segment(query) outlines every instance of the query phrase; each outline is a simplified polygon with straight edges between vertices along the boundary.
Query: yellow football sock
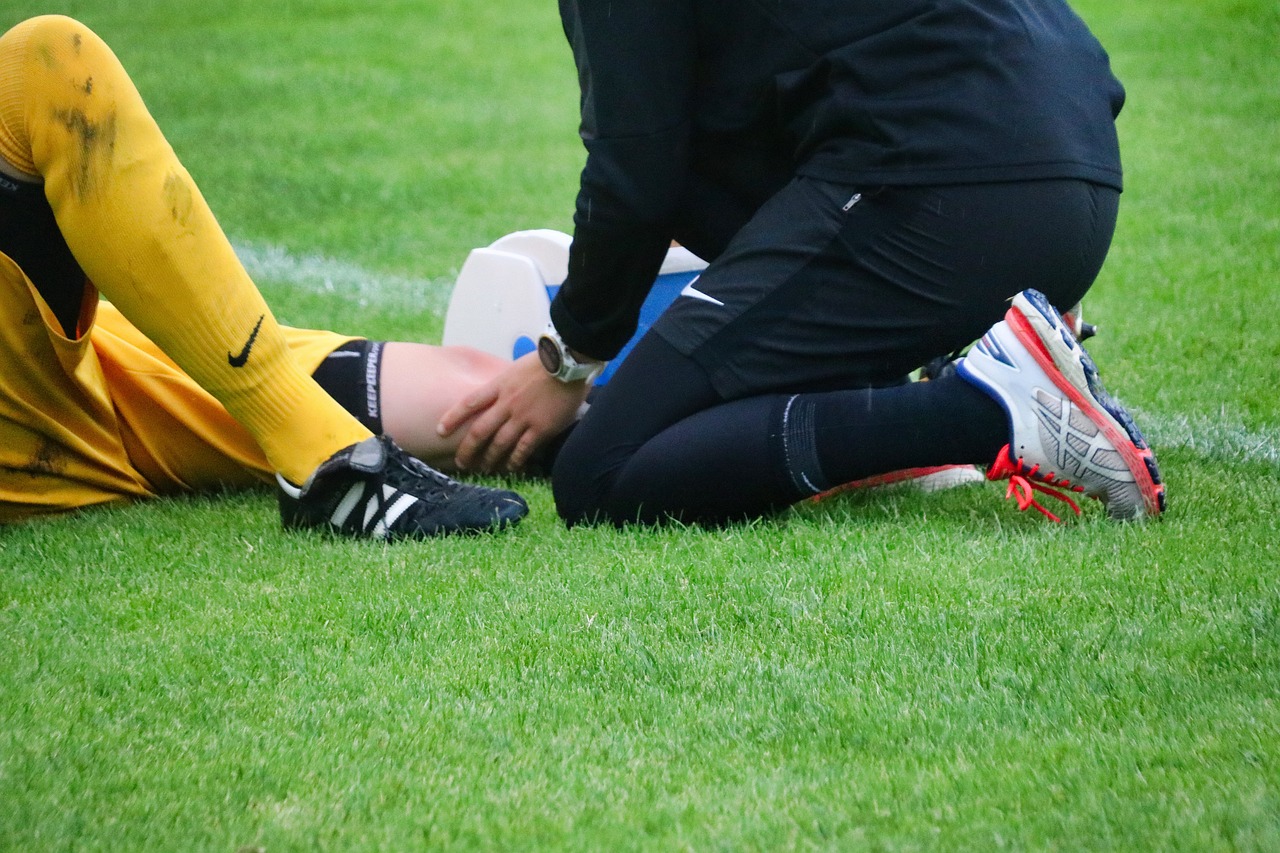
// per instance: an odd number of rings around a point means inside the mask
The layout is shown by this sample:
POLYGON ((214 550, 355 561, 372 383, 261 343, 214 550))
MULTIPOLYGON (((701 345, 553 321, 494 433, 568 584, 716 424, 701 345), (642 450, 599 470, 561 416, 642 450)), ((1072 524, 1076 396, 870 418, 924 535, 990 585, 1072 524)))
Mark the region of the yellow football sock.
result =
POLYGON ((43 177, 47 196, 70 249, 97 289, 252 433, 275 469, 298 484, 335 451, 370 436, 368 431, 324 392, 290 357, 279 325, 237 257, 189 174, 181 165, 109 46, 83 25, 63 16, 44 16, 20 24, 0 38, 0 155, 23 171, 43 177))

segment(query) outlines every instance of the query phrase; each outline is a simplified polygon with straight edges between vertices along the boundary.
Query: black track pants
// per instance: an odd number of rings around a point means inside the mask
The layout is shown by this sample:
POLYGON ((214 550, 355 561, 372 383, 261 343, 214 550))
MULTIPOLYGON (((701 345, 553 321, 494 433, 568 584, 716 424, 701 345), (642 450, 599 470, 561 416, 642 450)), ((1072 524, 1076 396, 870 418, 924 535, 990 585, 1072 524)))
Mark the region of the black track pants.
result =
POLYGON ((668 517, 709 522, 762 515, 841 482, 901 468, 952 463, 989 463, 1008 437, 1004 412, 989 398, 958 378, 901 386, 904 373, 970 343, 1003 317, 1009 297, 1032 286, 1065 310, 1085 295, 1103 263, 1114 230, 1118 192, 1076 180, 927 188, 883 188, 867 192, 799 178, 764 205, 694 285, 697 293, 677 299, 604 387, 557 457, 552 477, 558 508, 566 521, 653 521, 668 517))

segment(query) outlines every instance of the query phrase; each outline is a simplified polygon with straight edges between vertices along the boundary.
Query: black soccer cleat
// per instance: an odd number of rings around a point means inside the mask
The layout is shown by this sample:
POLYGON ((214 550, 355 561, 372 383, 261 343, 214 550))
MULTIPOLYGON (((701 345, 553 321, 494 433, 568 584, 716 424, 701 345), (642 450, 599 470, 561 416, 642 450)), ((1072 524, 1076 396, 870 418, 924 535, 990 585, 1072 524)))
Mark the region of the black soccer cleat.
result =
POLYGON ((424 538, 455 533, 485 532, 513 526, 529 512, 526 502, 514 492, 457 482, 403 451, 387 436, 373 436, 336 453, 322 464, 301 488, 277 475, 279 508, 285 529, 322 529, 357 538, 387 540, 424 538))

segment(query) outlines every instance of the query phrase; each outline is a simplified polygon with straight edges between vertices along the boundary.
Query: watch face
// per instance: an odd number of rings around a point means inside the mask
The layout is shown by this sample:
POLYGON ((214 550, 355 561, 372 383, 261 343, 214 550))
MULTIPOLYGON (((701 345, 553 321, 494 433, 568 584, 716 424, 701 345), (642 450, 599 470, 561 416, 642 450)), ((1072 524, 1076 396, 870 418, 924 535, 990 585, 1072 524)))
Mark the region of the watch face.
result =
POLYGON ((560 371, 562 364, 562 358, 559 348, 554 340, 548 336, 542 336, 538 342, 538 353, 540 361, 546 371, 554 375, 560 371))

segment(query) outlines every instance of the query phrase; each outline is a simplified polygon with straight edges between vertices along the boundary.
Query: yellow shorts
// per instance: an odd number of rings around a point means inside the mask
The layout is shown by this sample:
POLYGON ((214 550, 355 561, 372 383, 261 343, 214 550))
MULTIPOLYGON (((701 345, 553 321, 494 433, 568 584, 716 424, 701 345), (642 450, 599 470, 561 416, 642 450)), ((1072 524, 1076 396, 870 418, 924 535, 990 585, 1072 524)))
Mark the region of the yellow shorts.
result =
MULTIPOLYGON (((19 266, 0 253, 0 442, 0 524, 110 502, 222 487, 242 487, 271 480, 272 474, 258 445, 212 396, 201 389, 90 286, 87 290, 79 328, 89 330, 73 341, 62 335, 60 325, 19 266)), ((352 338, 329 332, 284 328, 289 347, 303 369, 312 373, 330 352, 352 338)))

